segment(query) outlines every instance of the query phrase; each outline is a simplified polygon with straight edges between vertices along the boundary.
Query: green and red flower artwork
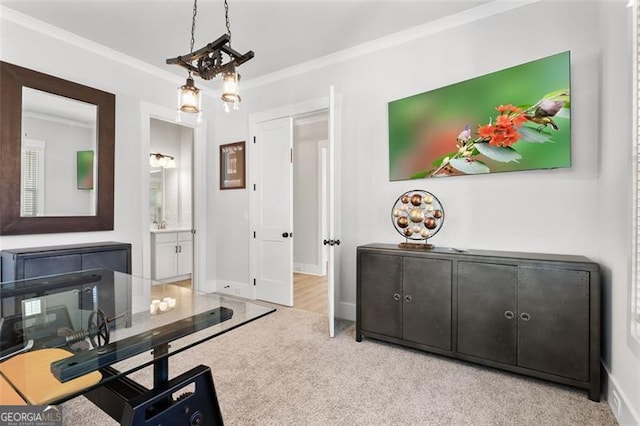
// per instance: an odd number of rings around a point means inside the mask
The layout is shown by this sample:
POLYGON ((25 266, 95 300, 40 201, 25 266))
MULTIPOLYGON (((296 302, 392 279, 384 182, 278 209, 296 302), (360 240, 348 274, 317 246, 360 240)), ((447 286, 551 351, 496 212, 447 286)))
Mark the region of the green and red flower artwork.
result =
POLYGON ((401 180, 510 171, 569 167, 571 148, 570 135, 570 69, 569 52, 562 53, 452 85, 389 103, 389 132, 390 180, 401 180))

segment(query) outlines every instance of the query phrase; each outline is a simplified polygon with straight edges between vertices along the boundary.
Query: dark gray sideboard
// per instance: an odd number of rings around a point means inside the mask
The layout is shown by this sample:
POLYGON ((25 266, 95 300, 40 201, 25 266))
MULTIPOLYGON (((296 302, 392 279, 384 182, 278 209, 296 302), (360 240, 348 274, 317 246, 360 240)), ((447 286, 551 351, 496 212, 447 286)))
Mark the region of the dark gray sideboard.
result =
POLYGON ((356 340, 361 341, 364 336, 560 383, 587 389, 591 400, 600 401, 600 274, 598 265, 581 256, 473 250, 463 251, 437 247, 431 250, 401 249, 391 244, 370 244, 357 248, 357 283, 356 340))
POLYGON ((116 242, 98 242, 94 243, 11 249, 0 251, 1 267, 1 281, 3 282, 96 268, 102 268, 131 274, 131 244, 116 242))

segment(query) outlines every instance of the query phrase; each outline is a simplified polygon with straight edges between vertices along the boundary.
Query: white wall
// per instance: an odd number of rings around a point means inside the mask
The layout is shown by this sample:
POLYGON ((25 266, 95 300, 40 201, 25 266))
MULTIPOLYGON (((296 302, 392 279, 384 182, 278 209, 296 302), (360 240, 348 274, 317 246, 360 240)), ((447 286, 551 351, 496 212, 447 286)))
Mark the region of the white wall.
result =
POLYGON ((294 154, 293 179, 293 228, 295 236, 293 242, 293 253, 294 271, 305 273, 321 274, 321 237, 319 231, 321 216, 319 197, 319 187, 318 142, 327 139, 328 125, 326 120, 307 124, 303 121, 297 123, 294 119, 293 146, 294 154))
POLYGON ((140 102, 144 101, 170 108, 175 108, 177 84, 139 70, 134 66, 125 65, 99 54, 101 50, 96 48, 86 49, 81 47, 83 43, 72 37, 68 43, 64 34, 59 38, 49 36, 8 19, 3 14, 0 29, 0 59, 14 64, 116 94, 115 177, 114 206, 115 210, 114 231, 11 236, 0 236, 0 249, 82 243, 86 242, 115 241, 132 243, 132 265, 134 274, 142 275, 142 240, 143 230, 148 231, 148 217, 144 223, 141 211, 142 190, 142 173, 148 174, 148 167, 143 167, 144 161, 148 166, 148 152, 141 150, 140 102))
MULTIPOLYGON (((249 182, 246 189, 219 190, 220 168, 219 148, 213 147, 207 151, 210 166, 208 178, 208 196, 207 194, 209 216, 207 226, 207 250, 211 259, 215 259, 216 271, 214 280, 219 291, 228 285, 241 288, 240 293, 248 296, 249 274, 249 200, 248 196, 249 182), (223 266, 222 270, 218 270, 218 265, 223 266)), ((208 111, 214 111, 213 125, 208 127, 208 139, 219 145, 241 141, 246 141, 247 151, 246 165, 250 164, 249 160, 251 140, 246 129, 247 117, 244 111, 234 111, 228 114, 222 112, 221 102, 217 101, 208 111)))
POLYGON ((631 225, 632 221, 631 172, 632 110, 632 48, 638 48, 631 45, 631 10, 618 5, 614 7, 604 2, 599 7, 598 31, 602 48, 600 54, 597 103, 600 107, 596 118, 600 123, 598 136, 600 143, 598 155, 599 176, 597 189, 598 205, 608 206, 614 213, 603 222, 592 244, 598 248, 596 260, 600 262, 603 274, 603 305, 604 361, 609 377, 608 395, 610 402, 613 387, 617 390, 626 405, 618 418, 621 424, 640 424, 640 350, 637 343, 631 341, 627 322, 631 299, 630 293, 631 279, 631 225))
MULTIPOLYGON (((442 201, 448 218, 433 243, 442 246, 584 255, 600 263, 604 272, 603 349, 605 363, 630 412, 640 413, 640 360, 628 347, 625 337, 629 282, 631 187, 629 179, 631 80, 629 9, 620 1, 540 2, 419 38, 387 49, 243 91, 242 118, 218 116, 213 136, 221 143, 248 137, 247 115, 326 96, 332 83, 341 98, 341 197, 340 287, 338 313, 354 318, 356 271, 356 246, 371 242, 398 242, 399 238, 389 221, 389 211, 398 194, 416 188, 432 191, 442 201), (572 168, 416 181, 388 182, 387 102, 440 87, 567 50, 571 50, 572 122, 572 168)), ((219 249, 224 247, 224 254, 217 256, 218 274, 248 283, 248 229, 244 219, 230 232, 218 226, 219 249), (229 258, 243 260, 227 265, 229 258), (242 263, 242 271, 234 269, 242 263)), ((248 192, 222 194, 214 192, 213 197, 224 202, 225 208, 213 211, 213 222, 226 223, 230 218, 229 212, 247 212, 248 192)))
MULTIPOLYGON (((80 123, 75 124, 70 121, 57 120, 46 117, 23 115, 23 133, 25 138, 45 141, 44 160, 44 215, 49 216, 86 215, 95 214, 95 199, 94 190, 77 189, 77 151, 95 150, 95 138, 93 129, 80 123)), ((96 155, 93 161, 97 161, 96 155)))

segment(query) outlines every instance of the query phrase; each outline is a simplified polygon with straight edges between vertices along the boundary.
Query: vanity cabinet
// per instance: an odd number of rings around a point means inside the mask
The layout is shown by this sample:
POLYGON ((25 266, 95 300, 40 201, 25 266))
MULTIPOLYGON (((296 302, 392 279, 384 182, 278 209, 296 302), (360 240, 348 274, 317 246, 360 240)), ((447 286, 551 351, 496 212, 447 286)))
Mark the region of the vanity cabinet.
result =
POLYGON ((357 262, 356 340, 360 341, 365 336, 553 381, 588 389, 590 399, 598 401, 600 397, 600 274, 598 265, 581 256, 576 256, 473 250, 461 251, 437 247, 431 250, 397 248, 393 245, 373 244, 358 247, 357 262))
POLYGON ((163 280, 169 278, 183 276, 191 274, 193 261, 193 239, 191 231, 162 231, 160 232, 152 232, 151 244, 152 250, 152 279, 157 280, 163 280))

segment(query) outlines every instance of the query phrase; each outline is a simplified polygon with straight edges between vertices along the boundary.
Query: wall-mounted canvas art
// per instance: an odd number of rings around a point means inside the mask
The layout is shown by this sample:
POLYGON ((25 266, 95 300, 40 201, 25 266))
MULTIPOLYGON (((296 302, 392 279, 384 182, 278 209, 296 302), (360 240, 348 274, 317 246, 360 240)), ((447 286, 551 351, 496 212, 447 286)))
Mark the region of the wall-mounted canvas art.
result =
POLYGON ((570 56, 568 51, 427 92, 388 103, 390 181, 524 170, 570 167, 571 140, 570 117, 570 56))
POLYGON ((94 151, 77 151, 77 189, 84 190, 92 190, 94 187, 94 151))

